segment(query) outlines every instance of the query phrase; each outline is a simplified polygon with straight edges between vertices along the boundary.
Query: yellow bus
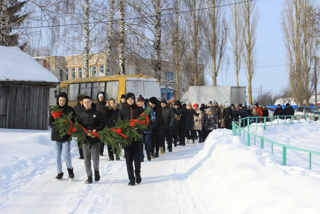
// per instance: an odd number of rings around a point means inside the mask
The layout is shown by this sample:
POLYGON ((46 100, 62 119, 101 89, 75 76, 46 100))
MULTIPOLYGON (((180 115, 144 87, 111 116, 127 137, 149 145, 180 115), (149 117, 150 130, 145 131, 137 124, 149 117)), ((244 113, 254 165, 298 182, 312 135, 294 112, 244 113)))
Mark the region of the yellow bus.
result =
POLYGON ((131 92, 135 94, 136 98, 141 95, 145 98, 155 97, 160 100, 161 94, 160 87, 157 79, 139 74, 140 75, 118 75, 104 76, 84 78, 72 80, 64 81, 60 82, 59 92, 67 92, 69 101, 68 105, 73 106, 77 105, 77 99, 76 99, 79 94, 83 94, 91 97, 93 101, 97 101, 97 96, 99 92, 105 92, 106 97, 105 99, 107 100, 111 98, 115 99, 120 104, 121 95, 126 93, 131 92))

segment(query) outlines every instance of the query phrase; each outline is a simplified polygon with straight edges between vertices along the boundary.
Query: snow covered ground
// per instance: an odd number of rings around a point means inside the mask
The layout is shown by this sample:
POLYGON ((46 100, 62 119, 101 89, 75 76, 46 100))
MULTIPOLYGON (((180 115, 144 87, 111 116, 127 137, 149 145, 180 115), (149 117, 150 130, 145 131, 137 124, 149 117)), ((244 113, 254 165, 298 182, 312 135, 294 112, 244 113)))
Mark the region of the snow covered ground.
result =
MULTIPOLYGON (((142 183, 132 187, 127 185, 128 181, 124 159, 117 161, 109 162, 107 156, 101 157, 100 168, 102 178, 100 182, 95 182, 91 185, 85 184, 86 176, 83 163, 78 157, 76 143, 72 141, 72 161, 75 172, 75 179, 71 182, 65 178, 60 181, 55 181, 56 171, 53 159, 53 150, 49 131, 19 130, 0 129, 0 213, 140 213, 179 213, 183 214, 187 213, 223 213, 320 213, 320 157, 312 157, 312 170, 308 170, 308 155, 288 150, 288 166, 281 166, 281 148, 274 147, 275 154, 271 154, 267 142, 264 150, 259 149, 259 144, 246 147, 246 140, 232 134, 230 130, 214 130, 203 144, 191 144, 184 147, 174 147, 172 153, 166 153, 151 162, 146 161, 142 163, 142 183)), ((300 123, 268 127, 266 131, 257 127, 256 132, 279 142, 319 151, 320 147, 319 136, 320 122, 300 123)), ((64 172, 67 173, 64 164, 64 172)))

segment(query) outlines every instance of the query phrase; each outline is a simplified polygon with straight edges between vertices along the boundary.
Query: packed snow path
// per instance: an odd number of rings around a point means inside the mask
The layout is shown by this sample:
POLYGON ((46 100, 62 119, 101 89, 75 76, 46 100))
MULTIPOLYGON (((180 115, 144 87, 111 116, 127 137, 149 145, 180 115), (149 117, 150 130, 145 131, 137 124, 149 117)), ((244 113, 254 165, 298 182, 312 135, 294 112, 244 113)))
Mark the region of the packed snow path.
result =
MULTIPOLYGON (((1 175, 0 190, 0 213, 43 213, 47 214, 54 213, 153 213, 209 214, 217 213, 320 213, 320 204, 318 195, 320 191, 320 162, 315 161, 313 165, 315 169, 311 171, 294 164, 300 164, 300 160, 290 166, 280 166, 281 158, 255 146, 247 147, 241 137, 233 136, 230 130, 216 130, 211 133, 204 144, 190 144, 184 147, 174 147, 172 153, 167 152, 155 160, 142 162, 142 183, 132 187, 127 185, 128 181, 124 157, 119 161, 109 161, 107 156, 100 157, 101 180, 89 185, 85 183, 86 177, 83 160, 78 159, 78 154, 75 142, 72 142, 72 162, 75 172, 75 178, 72 182, 67 179, 67 172, 64 165, 64 179, 60 181, 55 181, 56 171, 53 159, 53 150, 49 131, 33 131, 0 129, 0 171, 1 175)), ((320 130, 320 123, 300 124, 276 127, 282 130, 281 135, 294 132, 303 134, 294 136, 295 141, 300 137, 306 143, 311 139, 314 143, 314 138, 320 130)), ((287 141, 293 140, 288 134, 287 141)), ((320 149, 319 143, 314 149, 320 149)), ((266 132, 265 135, 273 135, 266 132)))

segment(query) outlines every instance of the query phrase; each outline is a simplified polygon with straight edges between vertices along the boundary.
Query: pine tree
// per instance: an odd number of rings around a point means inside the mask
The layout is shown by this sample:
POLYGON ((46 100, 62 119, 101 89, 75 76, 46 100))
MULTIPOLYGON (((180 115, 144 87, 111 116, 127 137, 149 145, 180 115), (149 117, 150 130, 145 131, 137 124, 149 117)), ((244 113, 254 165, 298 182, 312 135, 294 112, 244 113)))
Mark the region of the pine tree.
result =
MULTIPOLYGON (((19 37, 18 33, 16 33, 12 32, 14 28, 20 26, 25 19, 28 15, 28 14, 21 15, 19 13, 24 5, 25 5, 27 1, 24 1, 20 2, 17 0, 0 0, 0 45, 5 46, 17 46, 19 43, 19 37)), ((21 50, 26 45, 24 44, 20 46, 21 50)))

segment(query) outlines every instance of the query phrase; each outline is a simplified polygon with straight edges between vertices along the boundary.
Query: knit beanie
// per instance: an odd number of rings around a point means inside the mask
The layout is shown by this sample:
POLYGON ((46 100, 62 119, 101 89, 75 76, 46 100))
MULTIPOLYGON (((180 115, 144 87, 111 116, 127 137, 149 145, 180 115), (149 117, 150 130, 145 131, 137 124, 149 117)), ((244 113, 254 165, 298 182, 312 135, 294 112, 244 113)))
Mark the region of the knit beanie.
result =
POLYGON ((151 97, 150 99, 149 97, 149 102, 151 102, 153 104, 157 104, 157 98, 155 97, 151 97))
POLYGON ((145 101, 144 98, 144 96, 143 98, 141 94, 137 99, 137 102, 144 102, 145 101))
POLYGON ((125 97, 127 101, 129 98, 133 98, 131 99, 135 100, 135 95, 132 93, 130 92, 126 94, 125 97))

